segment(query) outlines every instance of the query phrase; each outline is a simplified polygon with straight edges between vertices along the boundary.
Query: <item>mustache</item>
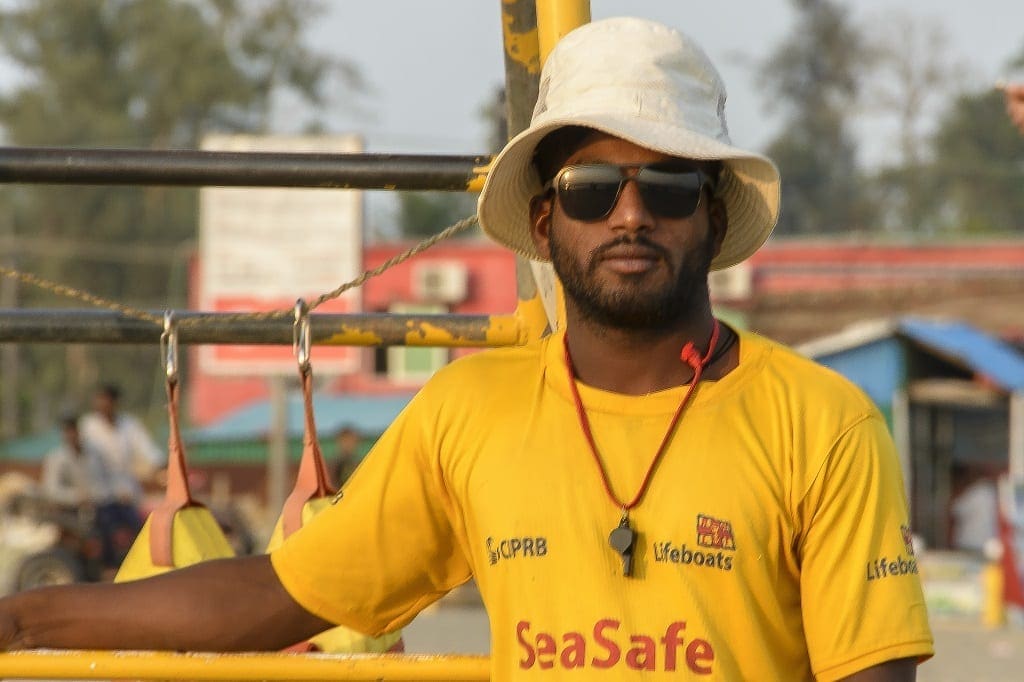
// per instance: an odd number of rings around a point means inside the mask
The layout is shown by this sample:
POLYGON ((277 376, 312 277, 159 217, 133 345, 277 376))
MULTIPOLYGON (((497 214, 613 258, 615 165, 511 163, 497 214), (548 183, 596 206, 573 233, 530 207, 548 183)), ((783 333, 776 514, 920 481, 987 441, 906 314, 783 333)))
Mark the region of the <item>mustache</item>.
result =
POLYGON ((617 247, 624 246, 637 246, 654 251, 667 262, 670 262, 670 255, 664 247, 652 241, 645 236, 641 235, 633 238, 623 235, 597 247, 591 252, 590 263, 592 264, 603 258, 607 252, 617 247))

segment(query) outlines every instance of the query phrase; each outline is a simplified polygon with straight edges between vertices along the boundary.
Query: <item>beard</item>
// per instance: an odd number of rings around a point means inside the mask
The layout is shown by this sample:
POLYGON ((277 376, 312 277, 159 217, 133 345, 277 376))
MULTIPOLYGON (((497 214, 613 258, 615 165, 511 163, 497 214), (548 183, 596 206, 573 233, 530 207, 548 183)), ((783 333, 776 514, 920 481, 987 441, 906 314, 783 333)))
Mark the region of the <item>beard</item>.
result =
POLYGON ((584 319, 598 326, 623 331, 658 333, 674 330, 685 320, 705 308, 708 300, 708 274, 713 256, 713 244, 710 236, 682 259, 676 269, 666 249, 643 236, 633 239, 622 237, 596 248, 584 259, 575 258, 563 246, 552 231, 548 238, 552 265, 562 284, 566 296, 571 299, 584 319), (636 244, 657 251, 669 269, 667 281, 659 285, 651 283, 649 273, 632 276, 621 276, 618 286, 602 282, 596 274, 603 251, 624 244, 636 244))

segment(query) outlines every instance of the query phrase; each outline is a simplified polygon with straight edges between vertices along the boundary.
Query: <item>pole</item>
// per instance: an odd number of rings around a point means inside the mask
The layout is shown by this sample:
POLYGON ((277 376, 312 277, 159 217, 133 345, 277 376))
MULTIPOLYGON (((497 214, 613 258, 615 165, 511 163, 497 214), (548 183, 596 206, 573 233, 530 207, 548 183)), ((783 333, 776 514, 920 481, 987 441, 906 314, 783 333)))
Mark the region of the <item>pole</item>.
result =
POLYGON ((288 407, 286 381, 284 377, 273 376, 268 378, 271 412, 270 427, 268 437, 268 449, 266 482, 268 519, 276 518, 282 509, 288 493, 289 466, 288 449, 288 407))
MULTIPOLYGON (((310 316, 313 345, 384 346, 486 347, 522 344, 518 323, 514 315, 408 314, 365 313, 361 314, 314 314, 310 316)), ((153 321, 106 310, 0 309, 0 342, 138 344, 156 344, 159 340, 162 328, 153 321)), ((243 316, 232 313, 211 313, 187 311, 176 314, 180 344, 292 345, 292 314, 271 317, 243 316)), ((147 311, 154 319, 162 313, 147 311)))
MULTIPOLYGON (((0 438, 10 438, 17 435, 19 416, 19 369, 18 346, 13 343, 0 343, 0 407, 0 438)), ((0 308, 13 308, 17 306, 18 283, 14 279, 4 278, 0 285, 0 308)), ((4 211, 0 234, 6 237, 13 237, 14 227, 10 215, 9 205, 4 211)), ((13 251, 7 251, 4 263, 7 268, 16 268, 16 257, 13 251)))
POLYGON ((428 190, 468 191, 480 183, 489 156, 310 153, 239 152, 176 150, 35 148, 0 147, 0 183, 26 183, 120 185, 299 187, 359 189, 428 190))

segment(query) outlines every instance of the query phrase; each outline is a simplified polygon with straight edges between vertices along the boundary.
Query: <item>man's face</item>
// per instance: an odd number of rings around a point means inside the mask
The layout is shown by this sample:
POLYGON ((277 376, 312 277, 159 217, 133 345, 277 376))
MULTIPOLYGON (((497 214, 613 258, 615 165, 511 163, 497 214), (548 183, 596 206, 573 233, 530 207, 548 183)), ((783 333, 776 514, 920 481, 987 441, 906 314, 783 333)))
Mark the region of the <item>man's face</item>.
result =
MULTIPOLYGON (((705 192, 695 214, 684 218, 666 218, 651 211, 644 202, 635 182, 627 182, 610 214, 592 223, 568 217, 551 191, 531 203, 532 234, 540 254, 549 257, 565 289, 567 300, 584 318, 608 328, 657 332, 671 329, 708 303, 707 275, 712 258, 718 253, 725 230, 725 211, 719 202, 711 201, 705 192)), ((595 133, 587 137, 563 165, 586 163, 648 164, 675 160, 671 157, 601 133, 595 133)))
POLYGON ((96 412, 108 418, 112 418, 116 414, 117 406, 117 401, 106 392, 101 391, 95 394, 93 401, 94 408, 96 412))

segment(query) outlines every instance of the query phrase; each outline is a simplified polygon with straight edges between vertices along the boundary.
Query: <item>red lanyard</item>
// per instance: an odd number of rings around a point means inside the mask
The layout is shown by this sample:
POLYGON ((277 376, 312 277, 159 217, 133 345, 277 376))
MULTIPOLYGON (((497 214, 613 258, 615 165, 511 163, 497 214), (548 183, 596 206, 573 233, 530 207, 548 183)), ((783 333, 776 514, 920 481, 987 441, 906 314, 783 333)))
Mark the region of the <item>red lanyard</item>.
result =
POLYGON ((656 467, 664 453, 683 412, 699 382, 704 368, 712 356, 719 340, 720 324, 715 320, 707 351, 702 358, 696 350, 692 342, 688 342, 681 351, 680 359, 693 369, 693 377, 685 394, 672 418, 668 428, 646 472, 636 495, 628 503, 621 500, 616 496, 610 484, 607 472, 600 457, 593 437, 588 418, 577 388, 568 346, 567 334, 565 338, 565 360, 568 372, 569 384, 574 400, 581 428, 600 473, 607 496, 623 511, 623 517, 641 501, 649 485, 656 467))

